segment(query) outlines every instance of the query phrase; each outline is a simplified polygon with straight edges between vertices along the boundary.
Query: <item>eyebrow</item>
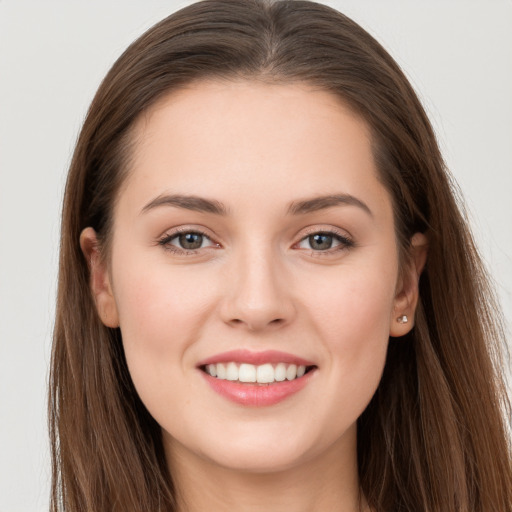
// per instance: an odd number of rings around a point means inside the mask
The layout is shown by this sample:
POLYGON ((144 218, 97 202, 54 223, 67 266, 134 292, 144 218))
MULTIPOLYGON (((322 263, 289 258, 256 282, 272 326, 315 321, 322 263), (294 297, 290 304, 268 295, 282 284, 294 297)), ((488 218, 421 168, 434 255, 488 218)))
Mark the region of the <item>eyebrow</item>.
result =
POLYGON ((224 216, 228 215, 228 210, 221 202, 196 196, 175 194, 173 195, 161 195, 157 197, 144 206, 141 213, 148 211, 161 206, 171 206, 199 212, 208 213, 224 216))
POLYGON ((321 196, 310 199, 292 202, 288 209, 288 213, 295 215, 305 214, 337 206, 344 206, 342 205, 355 206, 360 208, 372 218, 373 214, 368 205, 361 200, 349 194, 332 194, 334 195, 321 196))
MULTIPOLYGON (((157 197, 144 206, 141 213, 163 206, 171 206, 204 213, 211 213, 217 215, 224 216, 228 216, 228 208, 221 202, 197 196, 176 194, 170 195, 165 194, 157 197)), ((369 207, 361 200, 349 194, 331 194, 333 195, 322 196, 291 202, 287 210, 288 214, 295 215, 300 215, 318 211, 333 207, 346 205, 358 207, 373 218, 373 214, 369 207)))

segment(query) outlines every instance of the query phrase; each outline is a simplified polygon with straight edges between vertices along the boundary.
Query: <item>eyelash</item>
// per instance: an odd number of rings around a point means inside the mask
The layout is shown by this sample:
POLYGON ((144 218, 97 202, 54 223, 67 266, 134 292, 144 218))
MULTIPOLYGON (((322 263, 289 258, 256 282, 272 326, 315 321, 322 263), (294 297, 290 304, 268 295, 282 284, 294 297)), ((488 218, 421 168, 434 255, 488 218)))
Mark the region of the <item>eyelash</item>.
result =
POLYGON ((310 250, 310 255, 314 257, 327 257, 334 254, 351 249, 355 246, 355 242, 349 237, 346 234, 331 228, 330 230, 324 230, 312 229, 303 236, 299 242, 295 246, 301 243, 305 240, 314 235, 321 235, 330 236, 339 243, 339 245, 325 250, 310 250))
MULTIPOLYGON (((338 252, 347 250, 355 246, 355 242, 345 234, 334 230, 319 230, 315 229, 305 234, 294 246, 295 247, 313 235, 321 235, 330 236, 337 241, 340 245, 324 250, 317 250, 311 249, 310 254, 315 257, 323 257, 331 255, 338 252)), ((171 233, 166 234, 158 240, 158 244, 166 250, 178 255, 183 255, 185 256, 197 254, 201 248, 192 250, 190 249, 182 249, 171 244, 170 242, 182 234, 192 234, 199 235, 209 240, 213 245, 209 247, 220 247, 220 245, 215 243, 204 231, 196 228, 192 229, 188 228, 179 228, 171 233)))
POLYGON ((166 250, 178 255, 183 255, 185 256, 197 254, 199 249, 192 250, 182 249, 171 244, 170 242, 182 234, 192 234, 199 235, 207 239, 213 243, 212 247, 219 246, 219 244, 215 244, 211 239, 205 232, 201 230, 196 228, 192 229, 188 228, 179 228, 171 233, 166 234, 161 238, 159 239, 158 244, 162 246, 166 250))

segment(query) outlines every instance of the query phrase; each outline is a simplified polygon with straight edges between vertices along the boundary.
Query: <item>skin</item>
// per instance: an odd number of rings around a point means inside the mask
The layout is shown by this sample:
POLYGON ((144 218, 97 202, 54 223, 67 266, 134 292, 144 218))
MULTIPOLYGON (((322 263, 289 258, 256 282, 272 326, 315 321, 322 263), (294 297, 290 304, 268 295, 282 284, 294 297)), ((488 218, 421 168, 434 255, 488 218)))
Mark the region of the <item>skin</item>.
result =
POLYGON ((291 511, 360 510, 357 473, 356 422, 379 385, 390 336, 401 336, 411 329, 418 295, 417 282, 426 257, 426 239, 418 233, 412 239, 412 263, 400 270, 390 195, 378 179, 367 125, 333 95, 300 84, 272 85, 255 82, 202 82, 168 95, 139 120, 135 128, 136 146, 132 167, 115 206, 113 236, 109 258, 102 257, 92 227, 83 231, 80 244, 91 265, 91 284, 100 316, 107 326, 120 326, 130 373, 142 401, 162 428, 167 460, 177 487, 180 510, 192 511, 291 511), (314 362, 317 368, 304 389, 280 403, 262 408, 237 405, 211 390, 197 367, 198 361, 225 351, 244 348, 255 352, 272 349, 287 352, 314 362), (145 207, 165 194, 193 195, 223 203, 225 216, 166 204, 145 207), (342 204, 298 214, 289 213, 290 203, 333 194, 348 194, 365 204, 371 212, 356 204, 342 204), (194 251, 183 252, 174 229, 205 232, 202 246, 194 251), (311 246, 310 234, 332 232, 351 241, 333 238, 333 246, 326 250, 311 246), (396 320, 404 313, 411 319, 405 325, 396 320))

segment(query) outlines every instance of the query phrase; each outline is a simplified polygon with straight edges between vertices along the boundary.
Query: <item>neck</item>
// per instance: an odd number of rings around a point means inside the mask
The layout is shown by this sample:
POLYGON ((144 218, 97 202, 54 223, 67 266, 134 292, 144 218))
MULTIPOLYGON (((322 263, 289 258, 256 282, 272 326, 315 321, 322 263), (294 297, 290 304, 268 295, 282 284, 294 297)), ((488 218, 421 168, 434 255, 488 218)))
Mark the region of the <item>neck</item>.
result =
POLYGON ((347 446, 346 440, 339 442, 340 446, 334 445, 324 453, 289 468, 271 472, 252 472, 220 466, 191 452, 174 440, 166 439, 166 454, 177 494, 178 512, 226 512, 234 510, 238 512, 274 512, 286 510, 293 512, 323 512, 330 510, 344 512, 359 512, 368 510, 364 500, 360 495, 357 472, 357 461, 355 437, 354 431, 354 440, 347 446))

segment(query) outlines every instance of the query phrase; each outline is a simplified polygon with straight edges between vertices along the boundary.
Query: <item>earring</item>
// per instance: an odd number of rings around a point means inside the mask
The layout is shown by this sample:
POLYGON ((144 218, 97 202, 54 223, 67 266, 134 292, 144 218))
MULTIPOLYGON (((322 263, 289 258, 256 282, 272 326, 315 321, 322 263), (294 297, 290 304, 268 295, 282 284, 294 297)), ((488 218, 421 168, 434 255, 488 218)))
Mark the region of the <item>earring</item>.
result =
POLYGON ((404 324, 408 323, 408 319, 407 315, 403 315, 401 316, 400 316, 396 319, 398 323, 403 324, 404 324))

